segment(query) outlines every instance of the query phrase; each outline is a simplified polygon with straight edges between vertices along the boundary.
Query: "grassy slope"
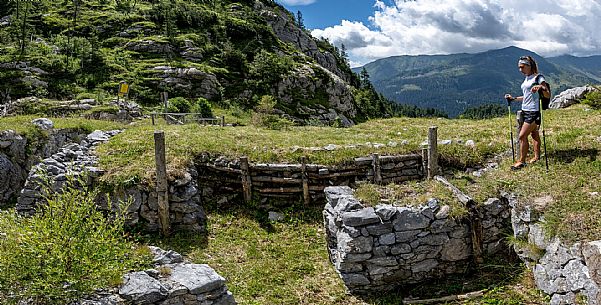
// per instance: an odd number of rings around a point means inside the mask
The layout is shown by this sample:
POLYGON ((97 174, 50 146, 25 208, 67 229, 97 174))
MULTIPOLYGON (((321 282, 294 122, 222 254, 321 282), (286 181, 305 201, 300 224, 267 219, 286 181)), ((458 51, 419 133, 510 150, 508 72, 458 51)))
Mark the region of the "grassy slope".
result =
MULTIPOLYGON (((282 131, 259 130, 250 127, 222 128, 194 126, 152 126, 146 121, 130 127, 113 141, 100 147, 99 152, 103 165, 108 171, 107 180, 114 182, 135 178, 151 178, 145 173, 152 172, 152 135, 154 128, 167 131, 169 168, 173 173, 200 152, 208 151, 233 157, 247 153, 253 161, 296 161, 303 153, 289 150, 294 145, 306 147, 333 144, 385 143, 407 139, 410 144, 376 150, 372 148, 347 149, 318 153, 306 153, 312 162, 330 164, 376 151, 382 154, 414 151, 425 138, 429 125, 439 125, 439 139, 474 139, 477 144, 474 149, 461 145, 440 146, 443 158, 457 160, 466 163, 483 162, 487 156, 507 150, 508 118, 480 121, 432 119, 397 119, 371 121, 348 129, 305 127, 282 131)), ((229 287, 241 304, 398 304, 399 296, 395 294, 363 300, 345 293, 343 285, 328 260, 320 214, 321 207, 292 207, 284 211, 287 221, 271 225, 266 219, 266 212, 254 207, 238 208, 225 210, 216 206, 207 206, 209 235, 203 236, 182 236, 156 242, 183 252, 196 262, 207 263, 229 280, 229 287)), ((601 128, 599 111, 587 111, 581 106, 546 112, 547 145, 551 170, 546 174, 542 161, 519 172, 508 171, 511 158, 505 158, 499 169, 478 178, 458 173, 452 181, 480 201, 502 189, 517 192, 523 200, 549 195, 554 201, 546 207, 547 228, 564 238, 584 240, 601 238, 600 225, 601 213, 591 192, 601 190, 601 163, 599 155, 601 128)), ((471 304, 486 303, 522 304, 526 302, 545 302, 540 293, 534 291, 530 276, 514 269, 501 269, 493 262, 483 267, 499 274, 510 273, 495 284, 488 284, 483 280, 478 285, 442 284, 439 294, 458 293, 489 287, 491 292, 471 304)), ((32 117, 20 118, 3 118, 0 122, 2 129, 27 125, 32 117)), ((56 125, 83 124, 55 119, 56 125)))
MULTIPOLYGON (((252 162, 298 162, 301 156, 307 156, 310 163, 337 164, 376 152, 382 155, 419 152, 421 142, 426 139, 429 126, 437 124, 439 139, 474 140, 477 145, 473 148, 461 144, 439 145, 441 158, 454 164, 471 165, 482 163, 488 158, 508 149, 508 118, 475 121, 471 120, 424 119, 395 118, 383 120, 376 120, 345 129, 322 127, 293 127, 286 131, 266 130, 248 126, 244 127, 226 128, 192 125, 179 126, 165 125, 152 126, 146 120, 130 127, 112 141, 98 148, 102 167, 107 170, 105 181, 116 184, 128 181, 150 180, 154 168, 153 131, 160 128, 166 132, 168 169, 174 176, 196 156, 203 152, 235 158, 246 154, 252 162), (343 145, 353 145, 369 143, 389 143, 391 140, 400 144, 394 147, 375 148, 367 146, 337 149, 332 151, 312 151, 301 148, 322 147, 330 144, 343 145), (407 140, 409 144, 401 145, 402 140, 407 140)), ((459 174, 454 181, 468 193, 482 201, 488 196, 496 195, 500 190, 514 191, 528 201, 547 195, 553 197, 553 203, 547 206, 547 228, 567 239, 601 239, 600 218, 589 210, 596 210, 593 192, 601 191, 601 160, 598 161, 601 130, 601 118, 598 111, 586 111, 582 105, 568 109, 546 111, 545 116, 547 148, 551 170, 546 174, 543 161, 518 172, 508 171, 512 160, 505 158, 500 169, 480 178, 459 174), (577 225, 578 230, 573 230, 570 225, 577 225)))

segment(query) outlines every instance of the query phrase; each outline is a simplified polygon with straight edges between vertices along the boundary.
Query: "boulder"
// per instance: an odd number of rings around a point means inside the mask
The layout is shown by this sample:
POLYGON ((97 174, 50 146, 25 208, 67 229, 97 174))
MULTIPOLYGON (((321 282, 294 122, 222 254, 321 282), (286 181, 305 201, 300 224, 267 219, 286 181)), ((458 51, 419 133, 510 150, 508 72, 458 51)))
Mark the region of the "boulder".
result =
POLYGON ((565 90, 554 97, 550 103, 549 108, 554 109, 565 108, 578 103, 584 98, 586 94, 593 91, 599 89, 589 86, 584 86, 580 87, 577 87, 565 90))

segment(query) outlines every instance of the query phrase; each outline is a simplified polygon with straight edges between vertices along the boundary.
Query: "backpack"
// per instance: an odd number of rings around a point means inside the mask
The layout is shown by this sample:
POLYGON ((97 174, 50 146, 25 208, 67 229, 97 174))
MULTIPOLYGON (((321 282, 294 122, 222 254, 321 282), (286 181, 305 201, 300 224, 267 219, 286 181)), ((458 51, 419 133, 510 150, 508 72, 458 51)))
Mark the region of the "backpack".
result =
MULTIPOLYGON (((551 101, 551 95, 549 95, 549 98, 543 97, 545 96, 541 93, 539 93, 540 102, 542 106, 542 110, 546 110, 549 109, 550 99, 551 101)), ((540 74, 536 76, 536 77, 534 85, 539 85, 539 77, 543 76, 540 74)), ((551 92, 550 85, 545 80, 545 86, 547 89, 550 94, 551 92)))

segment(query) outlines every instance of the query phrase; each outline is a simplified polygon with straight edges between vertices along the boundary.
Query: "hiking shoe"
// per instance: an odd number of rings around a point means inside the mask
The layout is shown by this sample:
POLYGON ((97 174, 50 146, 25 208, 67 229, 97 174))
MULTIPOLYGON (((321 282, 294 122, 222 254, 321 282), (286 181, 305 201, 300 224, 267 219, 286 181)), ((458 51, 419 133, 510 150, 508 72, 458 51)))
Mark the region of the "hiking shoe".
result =
POLYGON ((518 163, 520 164, 515 164, 511 166, 511 170, 514 171, 519 170, 527 166, 527 163, 518 163))

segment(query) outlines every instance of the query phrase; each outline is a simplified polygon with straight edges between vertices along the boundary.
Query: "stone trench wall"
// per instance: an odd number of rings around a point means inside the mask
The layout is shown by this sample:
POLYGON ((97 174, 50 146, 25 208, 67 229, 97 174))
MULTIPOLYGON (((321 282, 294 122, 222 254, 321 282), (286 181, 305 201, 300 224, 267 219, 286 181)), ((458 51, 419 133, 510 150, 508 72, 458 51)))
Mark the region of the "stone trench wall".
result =
MULTIPOLYGON (((97 167, 97 158, 91 153, 98 144, 106 141, 120 131, 96 131, 86 136, 80 143, 71 143, 64 146, 54 154, 42 160, 31 169, 17 200, 16 210, 22 214, 30 215, 34 213, 36 208, 43 199, 42 184, 47 185, 50 191, 60 191, 70 176, 77 177, 88 187, 94 187, 97 183, 96 178, 103 174, 102 170, 97 167), (42 177, 48 181, 43 183, 42 177)), ((183 177, 169 183, 170 220, 172 229, 176 231, 188 231, 201 232, 205 230, 206 216, 201 206, 196 181, 197 175, 195 169, 189 169, 183 177)), ((159 230, 157 193, 150 187, 142 185, 137 185, 124 189, 112 190, 107 198, 106 194, 102 193, 97 196, 96 201, 100 207, 106 210, 115 210, 121 202, 129 202, 128 213, 128 225, 141 227, 147 231, 154 232, 159 230)))
POLYGON ((26 138, 12 130, 8 130, 0 131, 0 205, 15 201, 19 195, 19 191, 23 188, 30 169, 42 159, 47 158, 56 152, 67 143, 78 142, 86 136, 82 131, 69 129, 52 129, 52 122, 41 119, 32 121, 40 133, 40 136, 37 141, 33 143, 26 138))
MULTIPOLYGON (((449 217, 450 206, 440 206, 436 199, 432 199, 421 207, 400 207, 383 204, 372 207, 365 207, 355 198, 351 187, 329 187, 325 190, 327 201, 323 212, 330 258, 349 291, 360 294, 391 290, 400 286, 417 283, 455 273, 463 273, 472 261, 472 245, 470 224, 464 219, 453 219, 449 217)), ((509 220, 510 214, 509 207, 496 198, 490 198, 482 207, 483 238, 484 254, 493 254, 503 249, 503 241, 510 226, 509 220)))
POLYGON ((511 207, 511 218, 515 238, 524 242, 516 246, 517 255, 532 269, 536 285, 540 289, 552 297, 550 304, 554 305, 567 304, 577 304, 578 298, 585 299, 587 304, 601 304, 601 292, 599 288, 601 281, 601 241, 579 242, 572 244, 566 244, 556 237, 548 237, 543 228, 544 217, 541 212, 531 206, 521 203, 514 194, 503 194, 511 207))

